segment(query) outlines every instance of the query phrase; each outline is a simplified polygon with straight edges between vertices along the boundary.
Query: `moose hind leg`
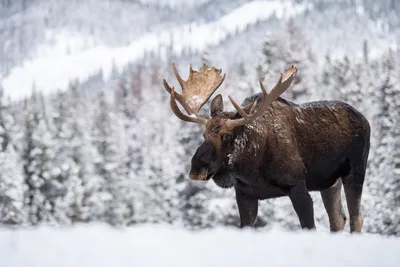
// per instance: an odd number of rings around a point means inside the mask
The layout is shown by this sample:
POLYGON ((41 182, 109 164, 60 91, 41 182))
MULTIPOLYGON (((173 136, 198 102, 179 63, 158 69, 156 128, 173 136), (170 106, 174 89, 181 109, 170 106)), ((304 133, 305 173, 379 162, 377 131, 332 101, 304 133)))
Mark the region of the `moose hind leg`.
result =
POLYGON ((341 231, 344 229, 346 222, 346 216, 343 209, 341 198, 341 194, 342 182, 339 178, 334 185, 327 189, 321 191, 321 195, 323 203, 328 215, 330 227, 330 231, 333 232, 341 231))
POLYGON ((361 201, 363 186, 363 184, 358 181, 361 174, 350 173, 348 176, 344 177, 343 182, 346 199, 348 209, 350 218, 350 232, 361 232, 363 225, 363 216, 361 212, 361 201))
POLYGON ((361 232, 363 225, 363 216, 360 209, 361 207, 361 200, 366 170, 366 165, 368 154, 368 147, 363 150, 362 156, 357 157, 353 157, 350 161, 351 170, 350 170, 349 174, 343 177, 342 178, 346 199, 348 209, 350 218, 350 232, 361 232))

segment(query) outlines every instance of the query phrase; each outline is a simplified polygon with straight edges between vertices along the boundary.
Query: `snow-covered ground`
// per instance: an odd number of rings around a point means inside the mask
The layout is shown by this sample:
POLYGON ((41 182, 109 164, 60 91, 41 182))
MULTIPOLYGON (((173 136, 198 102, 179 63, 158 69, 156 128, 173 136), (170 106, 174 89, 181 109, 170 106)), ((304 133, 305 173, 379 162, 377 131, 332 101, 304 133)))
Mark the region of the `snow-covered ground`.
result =
MULTIPOLYGON (((56 43, 51 47, 39 47, 40 54, 46 55, 33 60, 25 61, 22 66, 13 68, 9 76, 4 78, 2 84, 5 89, 5 94, 14 99, 30 94, 33 86, 45 93, 60 89, 65 89, 71 79, 84 80, 101 69, 106 79, 111 72, 113 63, 120 68, 124 67, 130 62, 141 58, 145 52, 160 51, 174 43, 174 52, 178 55, 185 49, 189 47, 194 51, 203 51, 207 46, 220 44, 230 34, 238 33, 245 30, 247 26, 252 25, 261 20, 265 20, 274 15, 279 18, 291 16, 302 12, 307 8, 303 5, 294 5, 290 2, 272 1, 252 1, 241 6, 215 21, 203 24, 192 23, 187 25, 183 25, 161 33, 150 33, 132 41, 129 45, 116 48, 112 48, 105 46, 97 46, 81 52, 73 53, 75 49, 74 45, 80 45, 79 36, 73 38, 74 42, 70 41, 71 32, 66 37, 62 31, 59 36, 53 39, 63 43, 56 43), (66 54, 66 49, 59 49, 68 46, 70 51, 66 54)), ((94 39, 90 43, 97 43, 94 39)))
POLYGON ((4 228, 0 229, 0 267, 9 267, 111 267, 172 266, 177 267, 248 266, 281 266, 336 267, 399 266, 400 260, 400 238, 387 237, 372 235, 331 234, 324 232, 286 232, 276 229, 267 231, 250 229, 241 230, 234 228, 222 228, 193 232, 169 226, 152 226, 148 225, 121 229, 115 229, 102 224, 79 225, 71 228, 59 228, 41 227, 36 229, 12 230, 4 228))

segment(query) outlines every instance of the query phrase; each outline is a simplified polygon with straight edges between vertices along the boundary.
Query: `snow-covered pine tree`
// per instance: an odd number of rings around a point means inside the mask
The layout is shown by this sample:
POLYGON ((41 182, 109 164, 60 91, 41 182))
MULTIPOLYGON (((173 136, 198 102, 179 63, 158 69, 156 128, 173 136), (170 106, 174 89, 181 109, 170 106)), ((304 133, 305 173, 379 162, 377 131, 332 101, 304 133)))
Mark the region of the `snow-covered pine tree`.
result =
POLYGON ((96 108, 93 119, 92 132, 92 145, 94 146, 96 154, 93 160, 94 162, 97 191, 96 189, 97 200, 95 203, 91 203, 95 209, 96 220, 103 219, 113 225, 125 225, 128 218, 132 218, 132 213, 131 206, 127 199, 126 190, 130 190, 129 178, 124 175, 124 169, 122 160, 123 154, 121 153, 119 133, 122 129, 121 125, 104 92, 101 91, 96 100, 96 108))
POLYGON ((141 129, 135 125, 140 115, 138 111, 143 103, 143 83, 142 79, 143 71, 143 66, 139 64, 134 71, 130 73, 128 81, 129 81, 126 89, 130 89, 125 94, 126 96, 124 100, 125 110, 123 111, 126 119, 127 119, 126 131, 127 137, 130 140, 128 149, 129 155, 130 169, 134 174, 138 174, 141 170, 143 159, 143 154, 141 150, 140 142, 138 142, 140 134, 141 129))
POLYGON ((130 183, 129 191, 125 192, 128 205, 131 212, 131 217, 128 221, 129 224, 136 222, 137 218, 135 214, 135 192, 140 189, 134 187, 137 185, 142 186, 138 181, 143 162, 143 156, 142 147, 139 139, 141 128, 138 119, 140 115, 138 112, 142 104, 142 88, 138 88, 141 83, 141 68, 137 67, 125 70, 119 81, 118 86, 116 89, 119 97, 117 104, 118 113, 123 131, 121 133, 121 147, 123 155, 122 162, 123 166, 123 174, 130 183))
POLYGON ((159 163, 157 159, 158 154, 154 158, 154 162, 150 162, 153 158, 148 151, 153 151, 158 149, 162 145, 155 143, 149 142, 149 135, 154 136, 162 120, 154 120, 152 116, 158 114, 156 105, 160 105, 160 103, 154 103, 158 97, 158 90, 155 94, 149 93, 159 86, 158 66, 154 65, 150 67, 143 62, 139 62, 134 66, 126 71, 121 79, 118 90, 122 93, 122 98, 118 108, 124 130, 123 142, 124 156, 124 160, 128 177, 130 177, 131 189, 130 195, 133 213, 129 223, 159 222, 165 219, 166 209, 161 200, 163 197, 163 191, 155 192, 157 185, 164 176, 160 166, 154 166, 159 163), (150 75, 143 75, 148 72, 150 75), (148 208, 153 206, 153 210, 148 208))
POLYGON ((52 98, 51 116, 52 135, 54 155, 52 175, 59 183, 65 192, 65 194, 60 196, 55 202, 55 216, 58 221, 63 224, 82 220, 82 202, 84 190, 82 185, 83 181, 79 175, 82 162, 75 157, 77 157, 76 150, 81 148, 76 147, 76 142, 83 143, 78 139, 82 138, 77 123, 83 115, 76 114, 75 110, 74 99, 70 90, 57 92, 52 98))
POLYGON ((324 56, 323 65, 321 72, 321 77, 317 80, 319 90, 315 91, 315 97, 318 99, 323 99, 328 100, 333 98, 332 93, 334 90, 334 80, 332 76, 333 70, 333 63, 330 55, 328 54, 324 56))
POLYGON ((290 19, 286 26, 285 31, 278 33, 269 33, 263 46, 262 52, 263 56, 262 61, 257 67, 258 75, 264 80, 264 85, 268 88, 274 85, 279 78, 280 73, 284 73, 290 65, 294 65, 299 68, 299 70, 292 84, 291 88, 282 95, 290 100, 298 102, 304 102, 309 100, 313 93, 315 85, 314 82, 314 74, 316 67, 316 63, 315 56, 311 49, 309 39, 310 38, 296 23, 294 19, 290 19))
POLYGON ((332 68, 332 72, 330 73, 333 84, 333 88, 331 90, 331 99, 337 100, 341 100, 346 102, 350 101, 347 94, 349 90, 348 87, 353 77, 351 70, 352 66, 348 56, 346 55, 342 58, 338 59, 333 62, 332 68))
POLYGON ((11 224, 21 224, 26 222, 26 210, 24 206, 24 195, 26 188, 24 181, 22 163, 14 145, 11 142, 9 126, 12 126, 13 118, 5 108, 3 101, 3 90, 0 86, 0 223, 11 224))
POLYGON ((142 80, 143 102, 136 111, 138 113, 136 126, 140 134, 138 141, 141 146, 143 158, 142 167, 135 180, 135 191, 138 190, 138 201, 134 202, 137 208, 137 214, 136 218, 140 222, 163 223, 179 223, 181 217, 179 209, 180 199, 178 198, 179 186, 177 182, 179 175, 182 170, 182 162, 178 161, 178 154, 182 153, 182 146, 177 145, 177 134, 180 130, 177 126, 177 121, 173 114, 167 114, 169 108, 169 98, 165 97, 166 91, 159 87, 159 79, 155 79, 158 74, 153 72, 161 70, 153 68, 148 72, 152 73, 153 79, 146 79, 142 80))
POLYGON ((273 82, 279 76, 281 65, 281 61, 279 49, 280 47, 280 43, 276 36, 270 33, 267 36, 262 48, 262 60, 256 68, 258 76, 262 78, 266 87, 270 86, 273 82))
POLYGON ((24 181, 23 171, 19 155, 10 143, 5 149, 0 152, 0 223, 11 224, 24 224, 26 221, 26 206, 24 206, 24 196, 26 189, 24 181))
POLYGON ((26 192, 24 201, 28 211, 29 220, 32 224, 45 223, 56 223, 54 216, 54 208, 56 199, 61 195, 66 194, 60 183, 52 177, 52 163, 54 156, 52 149, 52 140, 48 125, 48 120, 45 116, 43 102, 43 95, 33 92, 31 98, 25 102, 25 109, 24 107, 25 118, 24 141, 22 154, 24 173, 24 180, 28 187, 26 192))
POLYGON ((71 83, 67 92, 68 100, 68 112, 71 117, 66 123, 71 132, 70 135, 70 142, 68 145, 69 152, 76 167, 78 167, 76 175, 79 179, 75 185, 76 195, 70 197, 74 199, 70 208, 71 222, 80 221, 89 221, 96 217, 95 210, 91 208, 97 205, 98 200, 96 190, 98 182, 96 178, 93 160, 96 154, 95 148, 92 144, 91 132, 92 118, 92 110, 88 107, 91 100, 84 92, 82 87, 76 83, 71 83))
POLYGON ((400 197, 398 190, 400 182, 400 177, 396 169, 396 164, 398 153, 395 149, 399 142, 398 129, 398 119, 400 115, 399 105, 400 91, 399 78, 395 54, 390 48, 384 55, 380 64, 380 72, 382 79, 380 79, 377 89, 379 105, 379 111, 376 117, 379 133, 379 135, 373 163, 375 168, 375 175, 379 177, 375 184, 377 192, 380 201, 376 202, 375 210, 377 213, 374 217, 378 222, 373 230, 383 234, 396 235, 400 235, 400 213, 398 209, 400 197))

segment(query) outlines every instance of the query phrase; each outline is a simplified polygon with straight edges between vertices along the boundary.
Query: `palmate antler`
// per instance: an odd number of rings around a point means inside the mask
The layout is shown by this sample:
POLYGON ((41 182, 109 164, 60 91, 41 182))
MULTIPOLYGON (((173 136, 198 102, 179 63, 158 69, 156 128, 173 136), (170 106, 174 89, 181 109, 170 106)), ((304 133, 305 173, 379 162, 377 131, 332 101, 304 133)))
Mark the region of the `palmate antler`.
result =
MULTIPOLYGON (((200 72, 193 70, 191 63, 189 77, 187 81, 183 80, 178 73, 174 64, 172 64, 175 75, 182 88, 182 94, 176 93, 174 88, 169 86, 165 79, 163 80, 165 89, 170 93, 170 102, 171 108, 175 115, 182 120, 206 125, 209 118, 201 118, 198 114, 201 108, 219 87, 225 79, 226 75, 221 76, 221 70, 214 67, 210 69, 204 64, 200 72), (195 117, 188 116, 181 111, 178 107, 176 100, 180 103, 189 115, 195 114, 195 117)), ((256 101, 254 101, 245 107, 242 108, 229 96, 230 101, 242 118, 233 120, 228 118, 226 125, 232 129, 252 122, 259 116, 264 113, 268 106, 280 96, 291 84, 296 74, 298 69, 292 65, 285 74, 281 73, 279 81, 269 93, 267 93, 262 83, 261 79, 259 79, 260 86, 263 94, 259 108, 254 112, 256 101), (249 111, 247 114, 245 111, 249 111)))
POLYGON ((171 109, 177 117, 185 121, 205 124, 208 119, 204 118, 200 118, 198 114, 203 105, 206 103, 211 96, 219 87, 225 79, 226 75, 221 76, 221 69, 217 69, 214 67, 208 70, 206 64, 204 64, 200 71, 194 71, 190 63, 190 72, 189 77, 186 81, 181 78, 174 64, 172 64, 173 70, 178 81, 182 89, 182 94, 175 92, 174 87, 171 88, 168 84, 165 79, 163 81, 165 89, 169 92, 171 109), (178 107, 176 103, 176 99, 179 102, 189 115, 193 114, 197 117, 191 117, 183 113, 178 107))

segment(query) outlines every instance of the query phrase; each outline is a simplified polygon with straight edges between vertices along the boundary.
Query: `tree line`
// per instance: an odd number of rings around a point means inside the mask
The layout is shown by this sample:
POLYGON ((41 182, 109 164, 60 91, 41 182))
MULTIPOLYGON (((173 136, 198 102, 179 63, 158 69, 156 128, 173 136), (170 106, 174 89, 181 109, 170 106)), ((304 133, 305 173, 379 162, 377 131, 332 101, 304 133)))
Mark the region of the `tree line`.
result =
MULTIPOLYGON (((191 157, 201 140, 202 128, 182 122, 175 118, 170 111, 168 95, 162 87, 162 78, 172 79, 169 62, 151 61, 128 65, 123 71, 114 73, 105 89, 88 88, 84 83, 72 82, 67 90, 44 96, 38 90, 34 90, 29 98, 13 103, 2 97, 0 116, 0 222, 9 225, 36 225, 40 224, 69 225, 79 222, 103 221, 116 226, 123 226, 141 223, 168 223, 194 229, 224 225, 238 225, 239 221, 233 190, 223 190, 215 186, 212 181, 205 184, 189 181, 187 175, 191 157)), ((254 72, 245 72, 241 63, 230 68, 232 79, 227 85, 235 99, 260 90, 256 84, 259 75, 267 84, 273 84, 288 65, 294 64, 300 68, 292 87, 283 96, 298 103, 320 99, 334 99, 346 101, 362 112, 371 123, 372 134, 368 170, 362 204, 365 215, 364 231, 392 235, 400 235, 400 153, 400 127, 398 119, 400 114, 400 74, 396 53, 388 48, 381 56, 370 57, 368 43, 364 43, 364 57, 358 58, 348 55, 337 57, 327 56, 321 60, 316 59, 304 35, 290 23, 281 35, 267 36, 261 52, 263 58, 253 67, 254 72)), ((298 228, 297 218, 288 199, 265 200, 261 204, 257 226, 268 227, 277 222, 290 230, 298 228)), ((327 226, 328 222, 320 197, 317 193, 313 193, 316 219, 319 224, 327 226)), ((204 55, 201 61, 217 65, 204 55)), ((207 104, 204 112, 208 112, 207 104)))

